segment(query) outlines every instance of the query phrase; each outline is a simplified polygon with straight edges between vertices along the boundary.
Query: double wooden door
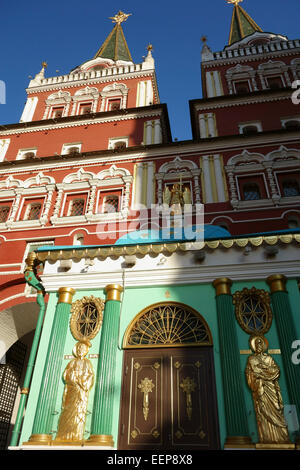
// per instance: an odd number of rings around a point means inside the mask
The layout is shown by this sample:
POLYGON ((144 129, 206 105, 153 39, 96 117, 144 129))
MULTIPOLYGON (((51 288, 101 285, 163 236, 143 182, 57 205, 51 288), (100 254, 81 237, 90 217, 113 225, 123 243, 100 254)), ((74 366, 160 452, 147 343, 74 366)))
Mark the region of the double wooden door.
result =
POLYGON ((212 347, 184 348, 176 348, 142 349, 126 350, 124 354, 124 371, 123 378, 118 449, 127 450, 145 450, 149 449, 174 450, 211 450, 219 448, 219 437, 216 393, 212 347))

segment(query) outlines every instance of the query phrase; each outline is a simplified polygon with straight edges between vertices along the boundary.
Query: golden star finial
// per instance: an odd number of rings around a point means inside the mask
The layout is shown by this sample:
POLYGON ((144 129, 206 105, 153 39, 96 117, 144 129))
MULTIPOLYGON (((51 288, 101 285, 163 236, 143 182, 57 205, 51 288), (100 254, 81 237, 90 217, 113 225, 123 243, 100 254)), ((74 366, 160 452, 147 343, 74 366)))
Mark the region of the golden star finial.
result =
POLYGON ((239 3, 243 1, 244 0, 226 0, 228 4, 233 4, 237 6, 239 3))
POLYGON ((120 24, 128 19, 129 16, 131 16, 131 14, 125 14, 124 12, 120 11, 113 17, 109 17, 110 20, 111 18, 113 22, 119 24, 120 24))
POLYGON ((47 68, 48 65, 47 62, 43 61, 41 65, 42 65, 43 68, 47 68))

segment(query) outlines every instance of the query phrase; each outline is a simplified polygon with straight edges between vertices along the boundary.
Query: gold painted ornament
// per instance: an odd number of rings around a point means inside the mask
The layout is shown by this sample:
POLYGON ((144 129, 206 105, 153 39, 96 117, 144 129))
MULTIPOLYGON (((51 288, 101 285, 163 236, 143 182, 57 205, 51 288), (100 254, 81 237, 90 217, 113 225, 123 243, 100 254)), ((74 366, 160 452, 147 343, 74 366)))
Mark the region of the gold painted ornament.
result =
POLYGON ((268 348, 268 341, 263 335, 252 335, 249 341, 253 354, 249 356, 245 371, 247 383, 252 393, 256 417, 259 440, 259 445, 286 445, 290 444, 288 429, 285 420, 283 411, 284 407, 282 399, 280 387, 278 382, 280 374, 280 369, 272 357, 266 352, 268 348))

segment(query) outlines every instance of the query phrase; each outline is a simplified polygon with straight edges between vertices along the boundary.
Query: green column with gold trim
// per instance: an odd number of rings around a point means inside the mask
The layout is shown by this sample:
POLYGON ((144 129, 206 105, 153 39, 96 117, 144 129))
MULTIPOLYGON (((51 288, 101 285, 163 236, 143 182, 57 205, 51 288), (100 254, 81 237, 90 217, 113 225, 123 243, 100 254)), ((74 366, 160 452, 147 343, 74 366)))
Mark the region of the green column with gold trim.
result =
POLYGON ((36 410, 32 432, 31 436, 28 442, 24 443, 26 445, 50 445, 52 440, 52 426, 58 386, 61 375, 60 375, 66 336, 68 328, 69 318, 73 295, 75 294, 75 290, 71 288, 63 287, 58 290, 59 295, 53 322, 42 379, 36 410))
POLYGON ((120 285, 112 284, 105 287, 106 297, 106 302, 104 311, 99 353, 100 359, 97 371, 96 385, 91 428, 91 435, 84 445, 103 446, 113 447, 114 443, 112 435, 113 402, 114 398, 115 384, 116 359, 118 340, 120 313, 120 300, 123 289, 120 285))
MULTIPOLYGON (((281 353, 287 384, 288 394, 292 404, 296 405, 298 418, 300 422, 300 366, 297 364, 293 364, 292 357, 292 343, 298 338, 294 322, 288 294, 286 287, 287 278, 283 275, 277 274, 268 277, 267 281, 270 287, 271 293, 271 298, 274 317, 276 323, 281 353)), ((299 430, 296 439, 296 443, 300 448, 300 437, 299 430)))
POLYGON ((243 390, 243 385, 244 375, 241 370, 239 352, 235 324, 235 317, 233 307, 231 292, 232 281, 226 277, 214 280, 213 285, 216 291, 216 299, 220 347, 220 354, 223 382, 225 413, 227 435, 224 448, 244 448, 252 446, 252 442, 249 435, 245 401, 243 390))

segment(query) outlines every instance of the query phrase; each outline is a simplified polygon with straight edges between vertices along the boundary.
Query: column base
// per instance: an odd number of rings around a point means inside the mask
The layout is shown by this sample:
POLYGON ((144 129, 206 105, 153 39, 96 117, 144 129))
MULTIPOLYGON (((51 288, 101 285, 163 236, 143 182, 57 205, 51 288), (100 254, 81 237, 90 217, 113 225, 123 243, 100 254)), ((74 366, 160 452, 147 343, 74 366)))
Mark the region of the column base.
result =
POLYGON ((295 444, 291 443, 266 443, 268 444, 261 443, 257 443, 256 445, 255 443, 255 448, 259 450, 295 450, 295 444))
POLYGON ((254 448, 254 444, 252 442, 250 437, 246 436, 227 436, 224 446, 224 449, 242 449, 254 448))
POLYGON ((85 446, 97 446, 114 447, 114 443, 112 435, 91 435, 88 440, 87 439, 84 443, 85 446))
POLYGON ((49 434, 32 434, 27 442, 24 442, 23 445, 33 445, 50 446, 52 443, 52 436, 49 434))

